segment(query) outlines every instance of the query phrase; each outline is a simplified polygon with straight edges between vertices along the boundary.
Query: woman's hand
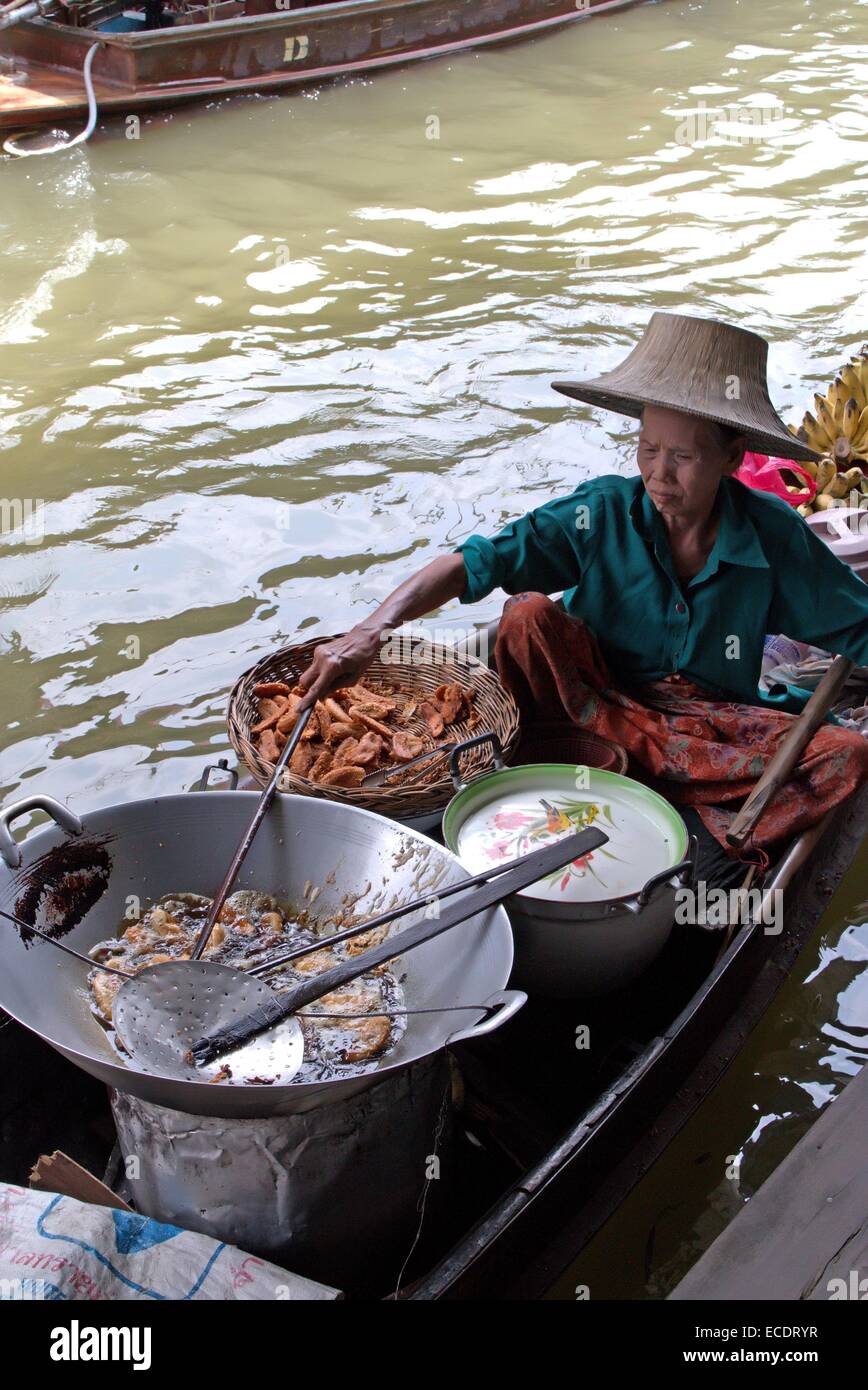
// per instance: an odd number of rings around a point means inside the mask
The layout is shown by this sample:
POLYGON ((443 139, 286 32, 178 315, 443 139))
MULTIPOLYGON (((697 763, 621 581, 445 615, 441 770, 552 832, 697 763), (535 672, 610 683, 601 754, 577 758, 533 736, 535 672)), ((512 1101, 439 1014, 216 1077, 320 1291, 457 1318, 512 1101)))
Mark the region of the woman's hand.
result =
POLYGON ((310 665, 298 679, 305 692, 299 709, 304 709, 328 695, 337 687, 354 682, 368 667, 380 652, 382 632, 379 627, 367 627, 363 624, 359 624, 344 635, 317 647, 310 665))
POLYGON ((454 553, 434 560, 403 583, 364 621, 343 636, 317 647, 311 664, 298 680, 305 692, 299 709, 304 709, 326 696, 334 689, 357 679, 378 656, 384 636, 405 622, 422 616, 460 596, 466 587, 466 575, 462 554, 454 553))

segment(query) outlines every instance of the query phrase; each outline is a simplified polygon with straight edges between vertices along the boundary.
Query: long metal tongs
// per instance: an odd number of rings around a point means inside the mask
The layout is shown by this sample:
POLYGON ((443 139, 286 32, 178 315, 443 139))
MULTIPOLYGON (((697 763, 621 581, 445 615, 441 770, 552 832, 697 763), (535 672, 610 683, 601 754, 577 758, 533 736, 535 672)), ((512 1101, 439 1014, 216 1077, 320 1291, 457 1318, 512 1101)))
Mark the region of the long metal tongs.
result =
POLYGON ((207 918, 198 935, 191 954, 191 959, 195 961, 200 958, 210 938, 226 899, 231 891, 241 867, 273 799, 283 772, 297 745, 311 716, 313 706, 309 706, 299 715, 274 768, 271 779, 263 791, 255 813, 232 859, 223 881, 214 898, 207 918))
POLYGON ((287 951, 243 970, 246 976, 259 977, 303 957, 332 947, 361 934, 366 934, 415 911, 422 911, 436 903, 440 903, 462 891, 490 881, 512 870, 515 861, 508 861, 492 866, 474 875, 441 889, 432 890, 429 894, 409 902, 384 911, 371 918, 287 951))
POLYGON ((76 950, 60 940, 50 936, 45 932, 15 915, 0 908, 0 917, 15 925, 23 932, 32 934, 45 943, 85 964, 91 970, 98 970, 102 973, 114 974, 126 979, 133 979, 134 972, 120 970, 115 967, 104 964, 100 964, 90 957, 76 950))
POLYGON ((363 789, 369 789, 385 784, 394 777, 401 775, 423 763, 438 756, 443 756, 451 752, 457 745, 456 740, 426 750, 408 761, 379 769, 366 775, 363 779, 361 785, 363 789))

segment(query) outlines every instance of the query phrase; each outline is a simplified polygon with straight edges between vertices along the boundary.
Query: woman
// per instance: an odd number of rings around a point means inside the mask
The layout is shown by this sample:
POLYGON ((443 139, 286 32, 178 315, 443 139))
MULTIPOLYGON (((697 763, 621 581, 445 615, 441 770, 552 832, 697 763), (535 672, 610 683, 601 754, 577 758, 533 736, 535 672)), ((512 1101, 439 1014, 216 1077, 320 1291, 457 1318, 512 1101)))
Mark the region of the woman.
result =
MULTIPOLYGON (((436 559, 409 579, 347 635, 320 648, 302 680, 308 703, 366 669, 389 631, 456 598, 475 603, 498 587, 515 596, 505 605, 494 656, 500 676, 518 702, 523 720, 565 718, 625 746, 637 770, 673 800, 698 806, 701 819, 722 846, 732 815, 724 804, 743 800, 785 736, 798 702, 789 691, 772 701, 758 691, 765 634, 780 632, 868 665, 868 587, 839 560, 784 501, 748 489, 733 478, 746 449, 791 458, 817 457, 786 430, 769 401, 765 372, 767 344, 755 335, 719 322, 657 313, 633 353, 614 370, 586 383, 554 383, 563 393, 640 419, 636 479, 619 475, 592 479, 508 526, 492 540, 473 535, 453 554, 436 559), (564 591, 562 609, 547 596, 564 591)), ((763 848, 804 829, 857 789, 868 773, 868 741, 829 723, 813 737, 788 786, 758 821, 752 844, 763 848)))

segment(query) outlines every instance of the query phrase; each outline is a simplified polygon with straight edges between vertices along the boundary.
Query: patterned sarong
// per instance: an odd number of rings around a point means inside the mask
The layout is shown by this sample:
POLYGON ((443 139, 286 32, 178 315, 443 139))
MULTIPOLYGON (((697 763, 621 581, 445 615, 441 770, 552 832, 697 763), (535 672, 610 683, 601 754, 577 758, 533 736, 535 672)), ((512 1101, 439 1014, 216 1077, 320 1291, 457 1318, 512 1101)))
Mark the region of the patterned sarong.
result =
MULTIPOLYGON (((727 803, 741 803, 774 755, 796 716, 761 706, 721 701, 680 675, 648 684, 630 695, 616 688, 592 631, 541 594, 523 592, 505 604, 494 657, 501 680, 517 701, 524 726, 536 720, 568 719, 587 730, 624 746, 631 760, 630 771, 675 803, 695 806, 706 828, 731 855, 725 836, 738 806, 726 810, 727 803)), ((868 741, 853 731, 825 723, 811 739, 790 779, 757 822, 749 845, 762 851, 812 826, 829 810, 853 794, 868 776, 868 741)))

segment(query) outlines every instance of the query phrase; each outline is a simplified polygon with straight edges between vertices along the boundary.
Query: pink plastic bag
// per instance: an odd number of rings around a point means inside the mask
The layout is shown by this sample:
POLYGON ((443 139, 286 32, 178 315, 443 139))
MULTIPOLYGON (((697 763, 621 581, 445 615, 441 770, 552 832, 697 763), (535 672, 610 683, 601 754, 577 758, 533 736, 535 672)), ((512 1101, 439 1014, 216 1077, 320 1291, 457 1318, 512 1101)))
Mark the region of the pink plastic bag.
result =
POLYGON ((794 461, 781 458, 774 458, 752 453, 745 453, 743 461, 734 476, 747 486, 755 489, 772 493, 795 507, 812 501, 816 495, 816 482, 804 468, 794 461), (797 481, 803 481, 805 487, 794 493, 788 492, 784 472, 793 475, 797 481))

